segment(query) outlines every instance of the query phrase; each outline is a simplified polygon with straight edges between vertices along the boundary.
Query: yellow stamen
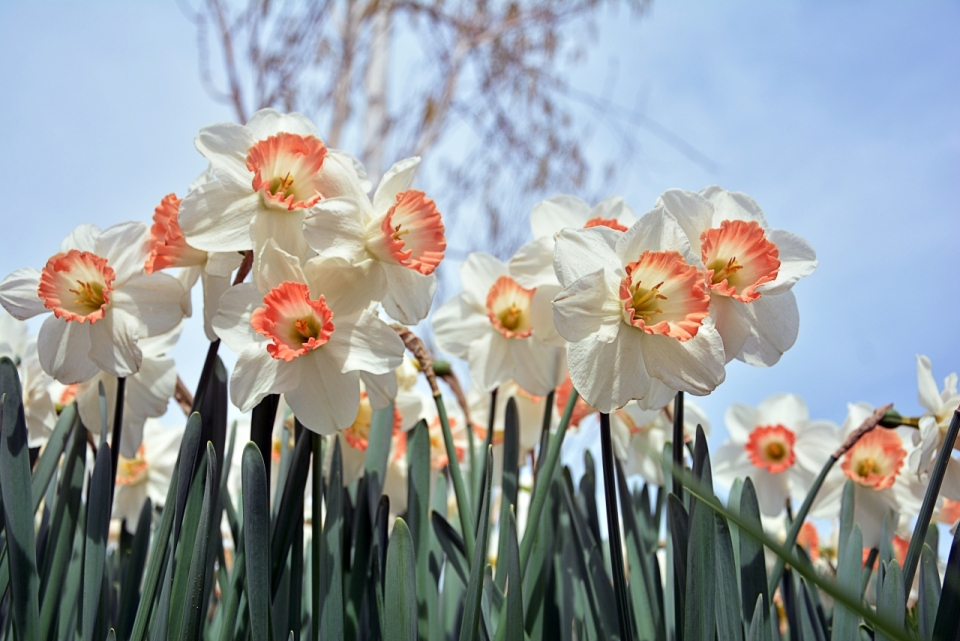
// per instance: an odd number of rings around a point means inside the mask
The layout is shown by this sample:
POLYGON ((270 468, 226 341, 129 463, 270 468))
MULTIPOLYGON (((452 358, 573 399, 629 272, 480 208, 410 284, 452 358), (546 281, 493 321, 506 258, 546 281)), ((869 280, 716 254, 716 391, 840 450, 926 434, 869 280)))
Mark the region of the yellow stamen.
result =
POLYGON ((712 284, 718 284, 727 279, 738 271, 744 268, 738 264, 735 256, 729 259, 725 265, 721 259, 712 262, 708 267, 713 270, 712 284))

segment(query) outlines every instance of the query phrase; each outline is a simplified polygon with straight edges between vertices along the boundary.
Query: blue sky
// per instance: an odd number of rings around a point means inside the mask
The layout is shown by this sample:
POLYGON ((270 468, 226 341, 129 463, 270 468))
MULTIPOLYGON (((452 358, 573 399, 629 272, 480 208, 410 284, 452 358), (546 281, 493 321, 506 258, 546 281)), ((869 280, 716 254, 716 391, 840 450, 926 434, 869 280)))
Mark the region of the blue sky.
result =
MULTIPOLYGON (((696 189, 715 183, 751 194, 764 209, 770 224, 804 235, 818 251, 820 268, 796 287, 802 317, 798 344, 773 369, 761 370, 734 363, 728 370, 727 382, 702 403, 716 426, 731 401, 754 403, 775 392, 793 391, 807 399, 814 417, 843 421, 846 401, 896 402, 904 413, 917 412, 915 354, 930 355, 938 379, 960 368, 958 270, 960 135, 960 6, 956 3, 744 3, 667 2, 656 4, 644 20, 631 21, 611 10, 601 15, 600 38, 591 51, 590 65, 573 72, 576 85, 595 92, 611 58, 620 59, 614 102, 633 108, 642 97, 646 116, 688 141, 714 164, 705 169, 650 133, 641 133, 642 147, 631 157, 616 158, 617 142, 602 132, 591 139, 589 150, 596 158, 614 158, 624 167, 616 189, 641 214, 669 187, 696 189)), ((6 1, 0 4, 0 134, 5 144, 0 170, 9 183, 0 216, 6 240, 0 258, 0 276, 26 265, 40 267, 74 226, 87 221, 103 227, 132 218, 147 221, 163 194, 183 191, 204 166, 191 141, 201 126, 233 116, 227 107, 212 102, 199 83, 195 31, 174 3, 31 4, 6 1)), ((197 319, 189 323, 175 354, 188 386, 195 383, 206 346, 197 319)))

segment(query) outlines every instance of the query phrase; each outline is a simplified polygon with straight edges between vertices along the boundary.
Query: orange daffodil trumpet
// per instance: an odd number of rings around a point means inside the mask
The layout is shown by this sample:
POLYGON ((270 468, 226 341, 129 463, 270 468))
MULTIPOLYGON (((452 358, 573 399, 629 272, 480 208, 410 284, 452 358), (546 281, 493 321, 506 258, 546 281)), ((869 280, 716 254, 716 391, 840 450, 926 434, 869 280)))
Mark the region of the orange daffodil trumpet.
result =
POLYGON ((509 263, 504 263, 489 254, 478 252, 471 254, 461 266, 462 292, 441 306, 433 316, 433 326, 436 341, 441 350, 469 361, 472 382, 485 393, 511 380, 530 394, 543 395, 554 389, 562 380, 565 373, 563 343, 557 332, 551 317, 550 302, 560 288, 554 284, 541 282, 536 275, 544 270, 538 265, 531 265, 518 259, 525 254, 523 247, 509 263))
POLYGON ((307 217, 304 226, 305 237, 311 248, 323 255, 339 257, 352 262, 371 261, 370 287, 378 290, 377 299, 382 301, 385 310, 390 316, 404 324, 414 324, 425 318, 429 311, 436 285, 435 270, 443 258, 446 247, 445 229, 435 203, 422 192, 409 188, 420 159, 412 158, 394 164, 384 176, 371 201, 364 195, 324 199, 307 217))
POLYGON ((194 186, 184 198, 179 210, 179 223, 186 241, 193 248, 208 252, 235 252, 253 249, 256 260, 262 248, 270 238, 285 252, 304 260, 310 254, 301 228, 305 215, 323 199, 340 196, 366 197, 364 181, 356 169, 353 158, 346 154, 326 147, 312 122, 299 113, 283 114, 272 109, 264 109, 254 114, 246 125, 220 123, 203 128, 195 141, 197 149, 210 162, 210 172, 194 186))
POLYGON ((736 478, 752 477, 762 513, 768 516, 776 516, 782 513, 788 500, 802 501, 820 470, 828 454, 841 444, 838 427, 829 421, 810 420, 807 406, 801 398, 791 394, 778 394, 765 399, 756 408, 736 403, 727 410, 725 421, 730 437, 717 451, 713 458, 714 479, 729 485, 736 478))
POLYGON ((709 315, 710 298, 696 259, 679 224, 660 207, 646 214, 624 233, 603 225, 580 230, 566 229, 557 236, 553 267, 563 289, 553 301, 553 318, 559 334, 569 341, 567 354, 572 382, 588 404, 607 414, 635 399, 656 400, 656 408, 664 406, 675 389, 703 396, 717 387, 725 377, 723 344, 709 315))
POLYGON ((53 312, 40 329, 37 346, 40 363, 45 371, 63 384, 81 383, 94 377, 101 370, 117 377, 128 377, 140 369, 142 357, 138 339, 162 334, 176 328, 184 314, 181 304, 185 291, 176 278, 160 273, 147 274, 144 270, 148 249, 148 231, 143 223, 131 222, 115 225, 102 231, 90 224, 80 225, 61 243, 60 252, 50 258, 42 271, 30 268, 16 270, 0 283, 0 303, 13 317, 23 320, 45 312, 53 312))
POLYGON ((735 358, 756 366, 771 366, 796 342, 799 326, 799 315, 795 297, 790 290, 799 279, 812 273, 817 265, 815 252, 805 240, 789 232, 769 228, 763 212, 753 199, 743 193, 727 191, 713 185, 697 193, 679 190, 666 191, 656 203, 676 220, 682 228, 702 270, 710 298, 710 314, 723 340, 727 362, 735 358))
POLYGON ((404 347, 396 333, 372 311, 370 294, 365 285, 367 270, 338 258, 315 257, 301 264, 300 259, 282 250, 270 238, 261 253, 259 273, 255 283, 245 283, 231 288, 221 297, 219 314, 213 320, 214 331, 239 357, 231 378, 231 400, 244 412, 249 411, 268 394, 284 394, 287 403, 304 426, 319 433, 328 434, 348 428, 354 423, 361 400, 360 380, 361 372, 377 375, 392 374, 401 363, 404 347))

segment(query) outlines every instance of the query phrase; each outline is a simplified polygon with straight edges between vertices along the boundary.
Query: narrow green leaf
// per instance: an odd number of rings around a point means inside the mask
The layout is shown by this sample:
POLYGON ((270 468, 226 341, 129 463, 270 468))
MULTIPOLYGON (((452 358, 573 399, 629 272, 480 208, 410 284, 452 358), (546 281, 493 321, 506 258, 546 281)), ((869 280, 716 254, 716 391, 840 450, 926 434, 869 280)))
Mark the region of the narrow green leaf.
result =
POLYGON ((433 511, 430 516, 435 535, 445 553, 449 563, 465 585, 468 581, 466 565, 466 555, 462 539, 459 534, 439 512, 433 511))
MULTIPOLYGON (((855 486, 852 480, 847 480, 844 485, 841 502, 840 524, 838 550, 838 558, 844 559, 846 550, 846 544, 852 532, 854 523, 855 486)), ((859 558, 860 552, 857 552, 859 558)))
MULTIPOLYGON (((888 562, 883 582, 878 607, 882 611, 889 613, 892 619, 902 627, 904 623, 906 604, 906 597, 901 570, 898 563, 895 559, 888 562)), ((892 638, 881 632, 876 632, 875 641, 892 641, 892 638)))
POLYGON ((140 600, 140 588, 149 548, 150 534, 153 507, 151 501, 148 497, 142 506, 129 556, 127 560, 121 584, 118 619, 116 625, 117 633, 120 639, 128 639, 132 630, 135 616, 140 600))
MULTIPOLYGON (((461 534, 463 538, 467 556, 472 557, 474 551, 475 539, 474 524, 472 520, 469 497, 465 488, 457 454, 450 429, 444 402, 442 397, 438 392, 434 397, 443 435, 446 452, 448 459, 448 467, 454 487, 461 527, 461 534)), ((468 429, 468 434, 472 437, 473 431, 468 429)), ((471 456, 473 451, 470 447, 471 456)))
POLYGON ((111 508, 112 473, 110 448, 109 444, 103 444, 98 451, 88 489, 85 524, 85 537, 83 571, 83 608, 82 612, 83 634, 84 641, 93 641, 97 619, 100 611, 102 586, 111 508))
POLYGON ((372 417, 367 449, 365 453, 364 466, 365 476, 367 476, 366 489, 368 495, 369 519, 372 523, 375 519, 378 503, 386 473, 392 442, 394 415, 394 406, 392 403, 385 408, 375 411, 372 417))
MULTIPOLYGON (((194 541, 193 553, 189 566, 188 583, 182 613, 182 622, 179 628, 182 639, 199 639, 200 635, 205 607, 203 598, 206 573, 208 569, 207 560, 211 533, 219 523, 218 514, 216 510, 218 486, 217 454, 213 444, 208 440, 206 458, 206 476, 198 531, 194 541)), ((208 392, 206 399, 210 399, 213 395, 208 392)))
MULTIPOLYGON (((519 549, 516 519, 512 509, 508 513, 507 553, 503 559, 506 564, 508 576, 506 598, 506 617, 501 626, 505 633, 504 639, 522 639, 524 634, 524 621, 522 583, 519 558, 519 549)), ((515 402, 510 398, 510 403, 515 402)))
POLYGON ((410 531, 403 520, 398 518, 395 523, 387 552, 387 560, 384 590, 384 605, 386 625, 383 631, 385 641, 410 641, 418 638, 418 615, 416 566, 413 541, 410 531))
MULTIPOLYGON (((841 549, 844 550, 839 557, 837 581, 839 588, 846 594, 848 599, 859 603, 862 560, 862 537, 859 525, 853 524, 852 530, 845 544, 841 540, 841 549)), ((842 602, 838 602, 834 609, 832 638, 839 639, 857 639, 861 618, 854 612, 845 606, 842 602)))
POLYGON ((272 435, 279 403, 279 394, 268 394, 254 408, 251 415, 251 441, 255 443, 261 451, 261 455, 264 462, 264 467, 267 478, 271 479, 271 470, 273 446, 272 435))
MULTIPOLYGON (((630 572, 629 588, 635 619, 638 641, 651 641, 663 636, 661 612, 662 605, 657 599, 657 594, 652 588, 653 574, 650 567, 650 559, 645 548, 645 540, 638 522, 622 467, 617 464, 617 479, 626 540, 627 562, 630 572)), ((642 494, 646 506, 639 511, 643 514, 649 506, 647 490, 645 485, 642 494)), ((659 572, 656 579, 659 584, 659 572)), ((642 521, 647 526, 645 517, 642 521)))
POLYGON ((716 548, 715 552, 716 570, 716 611, 717 633, 719 638, 733 640, 743 638, 743 626, 741 620, 741 609, 736 576, 737 572, 730 532, 726 519, 720 515, 714 513, 714 519, 716 548))
POLYGON ((322 528, 323 468, 325 441, 319 433, 311 433, 312 451, 311 455, 313 472, 312 479, 311 549, 311 589, 310 616, 313 636, 317 635, 318 624, 322 609, 321 593, 322 585, 322 528))
MULTIPOLYGON (((205 486, 204 480, 207 472, 207 457, 204 455, 193 479, 184 512, 181 534, 174 552, 174 570, 172 586, 170 594, 170 607, 167 614, 169 637, 181 639, 181 631, 191 578, 191 558, 196 540, 201 532, 201 516, 204 502, 205 486)), ((163 616, 163 610, 158 610, 156 616, 163 616)))
POLYGON ((177 478, 178 478, 173 529, 174 535, 174 545, 179 540, 183 517, 192 482, 200 459, 202 420, 199 414, 194 412, 188 419, 181 445, 178 462, 177 478))
MULTIPOLYGON (((510 542, 506 527, 511 507, 517 505, 518 487, 518 468, 520 453, 520 443, 519 439, 520 431, 519 418, 515 399, 511 397, 507 402, 505 412, 501 486, 501 506, 499 520, 500 535, 498 545, 498 559, 505 559, 510 542)), ((506 584, 508 569, 502 564, 498 562, 496 572, 496 584, 502 590, 506 584)))
POLYGON ((66 445, 68 437, 79 423, 79 418, 75 402, 64 408, 59 416, 54 430, 44 447, 36 464, 31 480, 31 485, 34 512, 38 509, 49 484, 59 466, 61 456, 66 445))
POLYGON ((686 590, 687 582, 689 534, 689 516, 680 499, 671 492, 667 499, 667 522, 669 535, 667 552, 668 556, 668 581, 666 599, 673 599, 674 617, 666 619, 672 625, 676 625, 675 633, 679 636, 683 634, 685 627, 683 622, 686 609, 685 603, 689 595, 686 590))
POLYGON ((242 487, 244 530, 244 554, 246 566, 246 590, 251 632, 253 641, 270 641, 270 612, 271 608, 270 579, 271 568, 269 556, 269 527, 268 482, 261 452, 255 443, 248 443, 244 449, 242 459, 242 487))
POLYGON ((475 536, 476 546, 473 552, 469 579, 464 604, 464 612, 461 624, 459 637, 460 641, 472 641, 476 639, 480 628, 483 579, 487 562, 487 545, 489 530, 489 519, 490 497, 492 478, 492 450, 488 448, 486 455, 485 469, 486 473, 484 481, 480 489, 480 515, 475 536))
MULTIPOLYGON (((718 547, 713 514, 700 500, 691 500, 690 530, 687 551, 686 584, 684 618, 684 639, 709 639, 714 636, 716 624, 716 610, 717 568, 714 556, 718 547)), ((700 447, 695 447, 695 471, 698 466, 703 478, 709 478, 709 461, 705 454, 698 458, 700 447)), ((698 438, 698 446, 702 441, 698 438)))
POLYGON ((796 582, 798 588, 797 593, 797 598, 798 604, 797 613, 800 623, 802 633, 800 638, 814 641, 826 641, 826 635, 825 631, 821 626, 810 593, 810 589, 805 580, 798 576, 796 582))
MULTIPOLYGON (((428 428, 425 420, 420 420, 407 435, 408 487, 408 501, 407 518, 409 522, 409 532, 412 537, 416 562, 415 583, 415 593, 419 604, 420 626, 426 632, 428 611, 427 594, 430 577, 428 568, 430 536, 429 516, 430 486, 430 437, 428 428)), ((388 574, 389 572, 389 548, 388 550, 388 574)))
POLYGON ((323 639, 344 639, 343 574, 343 524, 342 511, 343 501, 342 458, 339 436, 335 437, 326 497, 327 512, 323 530, 321 553, 321 565, 322 571, 320 633, 323 639))
POLYGON ((936 616, 933 632, 933 641, 943 641, 954 640, 960 627, 960 580, 960 528, 957 528, 950 549, 936 616))
POLYGON ((293 538, 293 529, 302 527, 302 519, 306 480, 309 473, 312 442, 311 432, 301 427, 300 432, 290 464, 286 481, 272 526, 271 545, 271 556, 272 578, 271 595, 275 596, 279 587, 282 566, 286 561, 293 538))
MULTIPOLYGON (((741 605, 745 613, 757 603, 757 598, 762 596, 764 604, 770 602, 767 580, 764 553, 762 545, 755 539, 749 536, 739 536, 740 556, 741 594, 741 605)), ((762 528, 760 512, 755 489, 752 480, 748 477, 743 483, 740 497, 739 510, 740 516, 748 521, 756 528, 762 528)), ((768 622, 769 618, 765 610, 763 614, 764 625, 768 622)))
POLYGON ((27 430, 23 408, 20 382, 15 364, 8 357, 1 357, 0 362, 0 438, 0 491, 3 501, 3 517, 6 534, 10 582, 12 589, 11 612, 17 638, 30 640, 39 638, 39 577, 36 564, 36 544, 34 528, 34 512, 31 493, 23 491, 30 486, 30 467, 27 430))
POLYGON ((763 595, 759 595, 756 604, 755 604, 747 635, 747 641, 767 641, 768 637, 766 634, 768 627, 765 623, 765 614, 766 609, 764 605, 763 595))
POLYGON ((920 637, 923 641, 929 641, 932 637, 938 608, 941 596, 941 589, 940 578, 937 563, 937 555, 929 545, 925 544, 921 556, 918 592, 917 614, 920 637))

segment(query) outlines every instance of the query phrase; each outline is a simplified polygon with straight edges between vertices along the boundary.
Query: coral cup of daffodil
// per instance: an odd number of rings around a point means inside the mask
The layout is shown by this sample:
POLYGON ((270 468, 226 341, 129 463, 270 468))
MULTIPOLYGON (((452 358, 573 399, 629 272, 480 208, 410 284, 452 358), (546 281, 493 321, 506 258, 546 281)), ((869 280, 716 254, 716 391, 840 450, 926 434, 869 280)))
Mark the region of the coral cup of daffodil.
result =
POLYGON ((413 324, 425 318, 429 311, 436 285, 435 270, 442 260, 446 247, 445 228, 435 202, 420 191, 409 189, 420 159, 415 157, 398 162, 384 175, 372 201, 364 195, 326 199, 304 221, 304 234, 311 248, 323 255, 340 257, 352 262, 372 261, 371 286, 377 288, 385 310, 389 315, 404 324, 413 324))
POLYGON ((462 293, 440 306, 433 318, 435 338, 441 350, 469 361, 472 382, 485 393, 511 380, 531 394, 543 395, 554 389, 564 376, 563 341, 557 334, 550 315, 550 300, 557 290, 556 286, 525 286, 520 282, 525 275, 512 260, 506 264, 487 254, 478 252, 470 255, 461 267, 462 293))
POLYGON ((659 208, 646 214, 625 233, 603 226, 561 232, 557 238, 554 260, 555 271, 563 290, 553 301, 554 321, 559 334, 570 342, 567 351, 571 381, 587 403, 607 414, 633 400, 654 396, 663 401, 662 389, 683 390, 700 396, 709 393, 725 378, 723 344, 709 316, 710 299, 698 262, 676 221, 659 208))
POLYGON ((269 240, 259 258, 263 268, 255 284, 242 284, 231 288, 221 297, 219 314, 213 321, 214 330, 239 357, 231 379, 231 399, 243 411, 250 411, 265 395, 282 393, 296 416, 305 427, 326 435, 348 428, 354 423, 361 400, 360 380, 361 372, 377 375, 390 374, 402 363, 403 344, 395 332, 372 311, 370 297, 363 287, 367 272, 363 267, 353 266, 340 259, 316 257, 301 265, 299 259, 279 249, 269 240))
POLYGON ((726 191, 718 187, 709 187, 697 193, 680 190, 668 190, 657 200, 657 206, 673 216, 682 228, 703 272, 710 296, 711 315, 723 340, 727 361, 737 358, 755 366, 771 366, 796 342, 799 326, 799 315, 795 297, 790 290, 799 279, 812 273, 817 265, 814 249, 803 239, 786 231, 769 228, 761 208, 746 194, 726 191))
POLYGON ((185 291, 176 278, 163 274, 146 274, 143 267, 147 256, 148 234, 145 224, 132 222, 119 224, 102 231, 89 224, 78 227, 61 245, 61 251, 49 259, 42 271, 27 268, 15 271, 0 283, 0 303, 14 317, 23 320, 44 312, 53 312, 41 327, 37 344, 38 356, 43 370, 64 384, 80 383, 90 379, 101 370, 118 377, 130 376, 139 370, 142 358, 137 339, 161 334, 174 329, 184 315, 180 304, 185 291))

